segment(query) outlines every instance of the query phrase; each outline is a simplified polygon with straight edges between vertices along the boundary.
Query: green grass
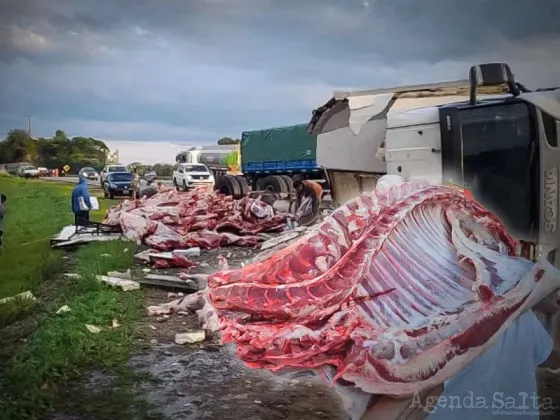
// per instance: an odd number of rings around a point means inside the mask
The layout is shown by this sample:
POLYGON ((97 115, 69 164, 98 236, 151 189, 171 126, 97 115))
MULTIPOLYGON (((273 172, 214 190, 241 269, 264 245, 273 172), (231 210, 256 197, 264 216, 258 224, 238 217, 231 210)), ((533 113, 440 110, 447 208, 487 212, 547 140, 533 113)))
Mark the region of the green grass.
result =
POLYGON ((102 284, 95 279, 95 275, 112 270, 123 270, 129 267, 134 250, 134 244, 119 242, 94 243, 79 249, 76 255, 76 271, 83 279, 58 281, 54 289, 50 291, 51 298, 44 308, 45 316, 37 330, 28 337, 25 345, 7 364, 0 376, 0 412, 4 413, 4 418, 40 418, 56 407, 61 388, 84 372, 92 370, 116 372, 121 381, 130 376, 126 364, 136 333, 132 325, 140 314, 142 298, 141 291, 120 292, 102 284), (86 324, 103 328, 99 334, 90 333, 86 328, 86 324), (56 311, 63 305, 68 305, 72 311, 57 315, 56 311), (112 328, 112 320, 117 320, 119 327, 112 328), (107 253, 110 257, 99 257, 107 253))
MULTIPOLYGON (((135 244, 120 241, 94 243, 82 246, 74 253, 52 250, 48 239, 63 226, 72 222, 72 216, 69 206, 69 197, 72 186, 42 181, 30 181, 1 176, 0 181, 0 192, 7 194, 4 253, 0 258, 0 299, 31 289, 36 294, 38 302, 18 301, 0 305, 0 347, 0 417, 4 419, 39 419, 62 407, 72 406, 72 410, 87 415, 93 413, 99 418, 143 418, 143 414, 131 414, 130 407, 140 407, 131 386, 132 376, 126 365, 136 333, 133 326, 140 313, 142 302, 141 291, 121 292, 98 282, 94 276, 113 270, 123 270, 129 267, 135 250, 135 244), (93 370, 117 374, 117 388, 111 390, 100 402, 82 389, 82 404, 72 381, 83 381, 82 375, 93 370), (65 280, 61 274, 66 271, 79 273, 83 278, 77 280, 65 280), (98 326, 103 330, 97 334, 87 331, 85 324, 98 326), (72 311, 57 315, 56 311, 63 305, 69 306, 72 311), (111 328, 113 320, 117 320, 119 327, 111 328), (16 320, 20 322, 7 327, 16 320)), ((92 213, 92 220, 100 220, 113 201, 100 199, 101 210, 92 213)))

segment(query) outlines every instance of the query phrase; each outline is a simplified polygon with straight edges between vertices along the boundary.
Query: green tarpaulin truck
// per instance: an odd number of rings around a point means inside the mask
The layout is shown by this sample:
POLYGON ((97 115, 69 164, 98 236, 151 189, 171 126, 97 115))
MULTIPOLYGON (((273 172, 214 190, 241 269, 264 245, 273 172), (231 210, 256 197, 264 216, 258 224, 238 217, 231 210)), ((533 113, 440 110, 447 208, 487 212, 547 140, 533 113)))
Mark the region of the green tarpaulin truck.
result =
POLYGON ((306 179, 325 180, 324 171, 317 165, 316 154, 317 136, 307 134, 307 124, 288 126, 242 132, 241 145, 206 147, 213 150, 204 150, 204 148, 194 148, 178 155, 177 161, 204 163, 212 171, 216 179, 216 188, 228 195, 239 196, 245 195, 250 187, 254 190, 267 190, 279 193, 289 193, 293 188, 293 182, 295 178, 306 179))
POLYGON ((289 193, 293 188, 293 180, 298 179, 309 179, 324 180, 324 171, 316 165, 316 135, 307 134, 307 124, 295 125, 258 130, 246 131, 242 133, 240 148, 241 166, 242 176, 235 177, 227 177, 217 181, 216 187, 225 193, 236 195, 233 191, 242 193, 248 190, 248 185, 254 190, 266 190, 281 193, 289 193), (239 187, 236 191, 237 183, 239 187))

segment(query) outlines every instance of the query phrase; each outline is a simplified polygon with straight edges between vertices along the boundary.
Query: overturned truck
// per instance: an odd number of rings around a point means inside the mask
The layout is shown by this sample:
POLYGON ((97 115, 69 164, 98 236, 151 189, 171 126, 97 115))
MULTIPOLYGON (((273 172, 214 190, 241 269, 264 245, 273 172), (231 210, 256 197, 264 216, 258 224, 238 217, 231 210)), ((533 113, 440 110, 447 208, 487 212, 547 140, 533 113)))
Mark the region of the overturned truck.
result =
POLYGON ((475 199, 497 215, 521 244, 519 253, 534 261, 544 254, 556 266, 560 266, 558 220, 558 170, 560 155, 558 127, 560 118, 560 92, 558 88, 531 90, 516 82, 508 64, 490 63, 471 67, 468 80, 356 92, 336 92, 328 102, 314 111, 307 130, 317 136, 317 164, 326 170, 335 204, 341 205, 362 193, 373 191, 380 176, 387 174, 400 175, 405 181, 423 181, 454 186, 468 191, 475 199))

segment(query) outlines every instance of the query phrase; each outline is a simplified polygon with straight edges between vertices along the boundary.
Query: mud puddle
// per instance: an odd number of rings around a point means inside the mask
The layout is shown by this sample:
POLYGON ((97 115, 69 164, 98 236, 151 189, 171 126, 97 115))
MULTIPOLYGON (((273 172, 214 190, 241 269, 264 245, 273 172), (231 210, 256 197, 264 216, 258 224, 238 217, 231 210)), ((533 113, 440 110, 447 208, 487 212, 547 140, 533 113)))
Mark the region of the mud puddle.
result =
POLYGON ((346 416, 335 393, 312 378, 295 378, 277 376, 265 371, 247 369, 240 361, 235 358, 231 347, 211 344, 195 347, 186 347, 173 344, 161 344, 154 347, 149 351, 131 358, 130 362, 135 371, 150 374, 157 382, 145 382, 138 387, 149 404, 156 408, 168 419, 218 419, 229 420, 318 419, 346 420, 346 416))

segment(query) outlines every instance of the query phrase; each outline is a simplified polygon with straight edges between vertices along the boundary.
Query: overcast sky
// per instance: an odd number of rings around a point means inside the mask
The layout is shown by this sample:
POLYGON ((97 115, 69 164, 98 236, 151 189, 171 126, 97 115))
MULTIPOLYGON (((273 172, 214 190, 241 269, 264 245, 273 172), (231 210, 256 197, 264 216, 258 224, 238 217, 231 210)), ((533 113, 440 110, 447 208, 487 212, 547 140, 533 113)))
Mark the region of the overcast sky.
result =
POLYGON ((85 135, 107 140, 110 145, 119 145, 118 141, 161 142, 149 159, 164 159, 166 148, 178 147, 174 143, 212 143, 221 136, 239 137, 242 130, 307 122, 312 109, 324 103, 336 89, 370 88, 464 78, 471 64, 487 61, 505 61, 510 63, 518 79, 530 87, 560 86, 560 1, 556 0, 0 0, 0 138, 11 128, 27 127, 26 114, 32 115, 33 136, 51 136, 59 127, 72 136, 85 135))

